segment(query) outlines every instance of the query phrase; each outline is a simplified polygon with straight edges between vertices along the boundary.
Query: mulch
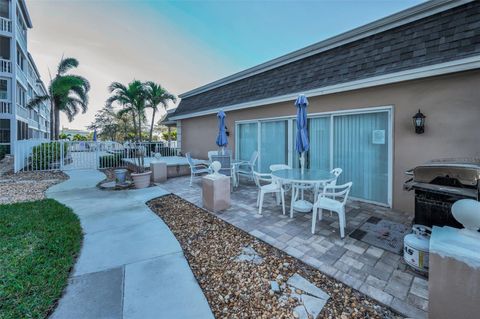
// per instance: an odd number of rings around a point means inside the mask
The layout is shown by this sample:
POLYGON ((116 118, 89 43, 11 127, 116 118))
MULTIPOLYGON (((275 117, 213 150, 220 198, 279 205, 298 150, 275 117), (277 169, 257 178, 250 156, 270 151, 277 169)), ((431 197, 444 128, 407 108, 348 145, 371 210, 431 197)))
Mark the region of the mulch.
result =
POLYGON ((295 318, 293 310, 299 303, 294 297, 286 301, 279 299, 280 295, 270 290, 270 281, 275 280, 281 285, 293 274, 298 273, 328 293, 331 297, 318 318, 402 318, 389 309, 362 294, 279 250, 220 219, 207 211, 192 204, 175 195, 168 195, 148 202, 149 207, 165 221, 180 243, 192 270, 209 303, 216 318, 295 318), (240 254, 243 248, 250 245, 263 258, 263 262, 259 264, 248 262, 239 262, 234 259, 240 254))

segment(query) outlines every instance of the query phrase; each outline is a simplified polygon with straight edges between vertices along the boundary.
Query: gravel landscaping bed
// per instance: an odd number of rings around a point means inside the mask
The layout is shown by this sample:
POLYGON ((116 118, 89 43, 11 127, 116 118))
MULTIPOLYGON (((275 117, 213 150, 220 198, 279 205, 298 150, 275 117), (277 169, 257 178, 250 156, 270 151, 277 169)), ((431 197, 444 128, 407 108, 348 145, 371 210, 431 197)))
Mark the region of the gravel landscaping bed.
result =
POLYGON ((286 282, 290 277, 297 274, 305 278, 331 296, 318 318, 401 318, 388 308, 381 305, 357 291, 323 274, 315 268, 311 267, 239 229, 227 223, 210 213, 174 195, 168 195, 148 202, 149 207, 165 221, 182 246, 185 256, 205 295, 216 318, 293 318, 302 317, 293 309, 299 305, 299 300, 294 297, 296 291, 292 291, 292 296, 286 299, 278 292, 272 291, 272 282, 277 282, 279 286, 289 292, 286 282), (245 250, 252 249, 257 253, 261 261, 240 261, 239 258, 245 250))
POLYGON ((67 175, 60 171, 47 171, 43 172, 20 172, 15 174, 11 173, 0 176, 0 204, 6 204, 20 202, 33 201, 43 199, 45 198, 45 191, 51 186, 68 179, 67 175))

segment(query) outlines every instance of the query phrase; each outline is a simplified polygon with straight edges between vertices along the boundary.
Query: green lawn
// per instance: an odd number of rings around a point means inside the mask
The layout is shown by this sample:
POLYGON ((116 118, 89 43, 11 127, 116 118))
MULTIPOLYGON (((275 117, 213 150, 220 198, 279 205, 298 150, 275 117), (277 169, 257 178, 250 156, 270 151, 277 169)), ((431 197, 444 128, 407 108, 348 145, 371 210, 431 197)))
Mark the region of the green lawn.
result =
POLYGON ((82 234, 80 224, 78 219, 69 208, 51 199, 38 201, 5 205, 0 205, 0 319, 39 318, 44 318, 51 312, 67 283, 68 276, 81 246, 82 234))

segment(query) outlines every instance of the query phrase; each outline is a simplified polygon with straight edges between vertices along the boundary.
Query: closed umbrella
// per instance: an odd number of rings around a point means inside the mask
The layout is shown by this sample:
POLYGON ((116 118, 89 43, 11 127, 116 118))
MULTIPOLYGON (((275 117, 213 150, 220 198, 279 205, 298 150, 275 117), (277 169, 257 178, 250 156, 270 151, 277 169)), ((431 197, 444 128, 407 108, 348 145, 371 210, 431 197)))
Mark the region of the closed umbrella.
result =
POLYGON ((294 105, 297 107, 297 124, 296 145, 295 143, 296 150, 300 155, 300 161, 301 171, 303 175, 305 163, 305 152, 309 150, 309 142, 307 128, 307 113, 306 109, 308 105, 308 101, 305 95, 301 94, 303 95, 299 95, 294 105))
POLYGON ((219 131, 216 141, 216 144, 224 150, 225 146, 227 146, 228 142, 225 125, 225 117, 226 117, 225 113, 221 110, 222 111, 219 111, 217 115, 218 119, 219 131))
POLYGON ((97 141, 97 131, 95 127, 93 134, 93 139, 92 137, 93 141, 97 141))

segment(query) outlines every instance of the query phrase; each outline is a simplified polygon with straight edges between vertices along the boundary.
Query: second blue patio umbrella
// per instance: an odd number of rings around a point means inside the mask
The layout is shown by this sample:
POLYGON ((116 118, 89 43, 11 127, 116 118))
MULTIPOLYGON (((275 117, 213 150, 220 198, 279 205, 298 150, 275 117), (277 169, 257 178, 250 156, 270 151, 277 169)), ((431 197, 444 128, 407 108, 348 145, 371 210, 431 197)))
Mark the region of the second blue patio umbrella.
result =
POLYGON ((225 146, 229 145, 228 144, 228 140, 226 132, 225 121, 226 114, 225 116, 225 114, 222 110, 217 113, 219 129, 219 132, 216 140, 216 144, 224 150, 225 146))
POLYGON ((295 143, 296 150, 300 155, 300 161, 301 171, 303 175, 305 163, 305 158, 304 156, 305 152, 309 150, 309 143, 307 127, 307 112, 306 110, 308 105, 308 101, 305 95, 299 95, 294 105, 297 107, 297 124, 296 145, 295 143))

